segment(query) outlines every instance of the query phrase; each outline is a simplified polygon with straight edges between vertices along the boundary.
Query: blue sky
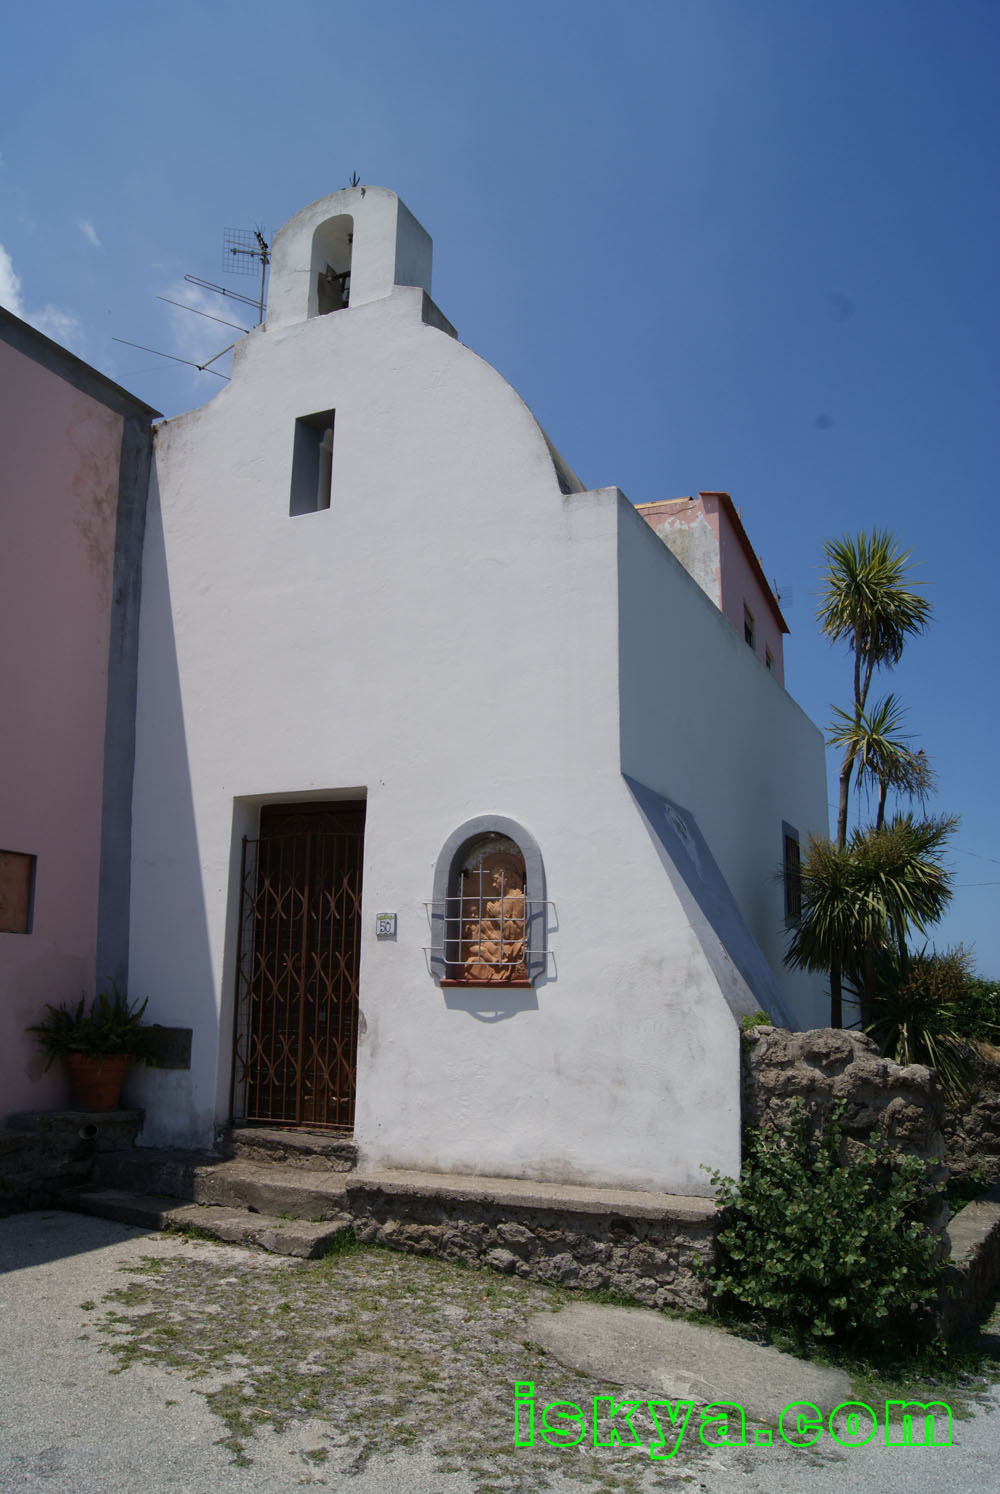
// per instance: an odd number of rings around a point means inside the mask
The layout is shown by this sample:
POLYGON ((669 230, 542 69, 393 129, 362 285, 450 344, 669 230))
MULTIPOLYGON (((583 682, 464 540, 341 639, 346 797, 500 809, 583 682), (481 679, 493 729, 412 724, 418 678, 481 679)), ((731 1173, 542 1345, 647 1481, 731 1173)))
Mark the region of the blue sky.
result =
POLYGON ((1000 813, 996 794, 998 474, 1000 11, 994 0, 513 0, 500 6, 450 0, 289 0, 281 7, 226 0, 163 5, 51 3, 8 8, 0 140, 0 299, 168 415, 202 402, 222 387, 214 378, 113 342, 115 336, 202 361, 238 334, 156 300, 172 295, 239 322, 228 302, 195 298, 183 274, 223 281, 223 230, 262 225, 269 234, 305 204, 358 178, 395 189, 435 239, 434 296, 463 339, 514 383, 585 484, 617 484, 636 502, 722 488, 731 492, 768 575, 777 581, 792 633, 785 646, 788 689, 820 725, 850 693, 848 656, 820 638, 814 616, 824 537, 887 527, 911 550, 936 618, 886 683, 909 703, 908 727, 941 778, 933 809, 962 816, 952 859, 957 892, 935 942, 973 944, 981 972, 1000 979, 1000 813))

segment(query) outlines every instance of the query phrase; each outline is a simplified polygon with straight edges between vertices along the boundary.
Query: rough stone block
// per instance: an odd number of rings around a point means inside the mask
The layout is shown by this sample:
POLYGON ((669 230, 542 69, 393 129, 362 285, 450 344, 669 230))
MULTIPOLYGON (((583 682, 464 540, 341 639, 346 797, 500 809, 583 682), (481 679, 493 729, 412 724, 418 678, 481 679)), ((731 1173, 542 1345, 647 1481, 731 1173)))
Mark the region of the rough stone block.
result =
POLYGON ((497 1248, 487 1252, 484 1258, 485 1263, 497 1270, 508 1274, 512 1273, 518 1265, 518 1260, 510 1251, 497 1248))
POLYGON ((497 1227, 497 1236, 504 1246, 520 1255, 525 1255, 533 1252, 536 1247, 536 1241, 532 1232, 519 1223, 513 1222, 504 1222, 497 1227))
POLYGON ((928 1163, 929 1179, 937 1187, 944 1142, 941 1128, 944 1118, 943 1096, 932 1071, 920 1065, 900 1066, 881 1056, 874 1041, 861 1034, 838 1029, 820 1029, 800 1034, 770 1027, 760 1027, 745 1034, 743 1074, 743 1112, 747 1126, 786 1128, 794 1100, 801 1099, 817 1127, 839 1100, 845 1103, 842 1161, 849 1162, 858 1156, 862 1146, 880 1140, 895 1151, 921 1156, 928 1163))

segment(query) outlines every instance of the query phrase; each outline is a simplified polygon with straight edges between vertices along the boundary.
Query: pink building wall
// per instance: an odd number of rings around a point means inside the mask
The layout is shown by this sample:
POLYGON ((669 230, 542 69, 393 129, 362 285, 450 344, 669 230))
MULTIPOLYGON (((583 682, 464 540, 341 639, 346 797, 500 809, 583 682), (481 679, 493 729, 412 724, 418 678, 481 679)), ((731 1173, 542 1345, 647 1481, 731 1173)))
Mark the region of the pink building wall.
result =
POLYGON ((0 1119, 11 1111, 59 1106, 69 1098, 60 1066, 45 1072, 25 1028, 44 1014, 44 1006, 95 994, 109 670, 124 415, 108 405, 112 384, 4 312, 0 327, 0 638, 4 639, 0 672, 0 849, 35 856, 33 910, 29 933, 0 931, 0 1119), (93 382, 97 396, 75 384, 93 382))
POLYGON ((637 505, 638 512, 676 556, 743 638, 748 614, 752 620, 753 652, 771 668, 779 684, 784 684, 783 636, 788 630, 779 607, 728 493, 706 491, 693 498, 680 498, 637 505))

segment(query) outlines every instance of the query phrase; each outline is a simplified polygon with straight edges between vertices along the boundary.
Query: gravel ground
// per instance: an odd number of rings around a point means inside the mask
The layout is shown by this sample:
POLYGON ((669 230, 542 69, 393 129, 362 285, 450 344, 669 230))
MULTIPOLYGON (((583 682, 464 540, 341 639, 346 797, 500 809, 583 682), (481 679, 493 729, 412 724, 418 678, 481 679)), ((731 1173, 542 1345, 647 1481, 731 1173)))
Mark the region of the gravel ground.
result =
MULTIPOLYGON (((318 1470, 333 1457, 341 1471, 359 1471, 375 1455, 421 1448, 433 1457, 438 1474, 464 1472, 481 1491, 503 1488, 525 1494, 549 1487, 553 1450, 541 1442, 534 1449, 513 1446, 514 1385, 530 1380, 540 1405, 557 1400, 586 1403, 594 1394, 614 1390, 558 1363, 526 1338, 526 1320, 539 1311, 558 1309, 564 1299, 556 1290, 430 1259, 357 1246, 322 1260, 237 1270, 210 1245, 170 1259, 157 1258, 130 1269, 128 1281, 87 1311, 88 1332, 98 1334, 119 1373, 136 1366, 170 1368, 194 1382, 221 1423, 222 1442, 237 1466, 252 1466, 254 1434, 263 1428, 281 1434, 295 1421, 315 1428, 309 1456, 318 1470)), ((636 1490, 636 1448, 593 1451, 588 1469, 574 1468, 596 1490, 636 1490)), ((653 1428, 639 1421, 643 1460, 653 1428)))
POLYGON ((357 1248, 319 1262, 295 1262, 200 1241, 149 1235, 104 1221, 51 1212, 0 1221, 0 1490, 27 1494, 133 1494, 136 1490, 191 1494, 274 1494, 300 1485, 361 1494, 473 1494, 616 1490, 628 1494, 673 1488, 724 1494, 842 1494, 875 1487, 885 1494, 933 1486, 938 1494, 986 1494, 999 1488, 994 1391, 979 1396, 974 1419, 955 1423, 955 1446, 931 1449, 838 1448, 827 1438, 813 1451, 754 1446, 713 1450, 687 1443, 674 1461, 652 1465, 646 1448, 655 1435, 648 1417, 635 1416, 640 1447, 514 1447, 514 1384, 532 1381, 540 1406, 557 1399, 587 1407, 595 1395, 624 1396, 624 1389, 562 1366, 527 1338, 529 1319, 573 1300, 543 1286, 434 1260, 357 1248))

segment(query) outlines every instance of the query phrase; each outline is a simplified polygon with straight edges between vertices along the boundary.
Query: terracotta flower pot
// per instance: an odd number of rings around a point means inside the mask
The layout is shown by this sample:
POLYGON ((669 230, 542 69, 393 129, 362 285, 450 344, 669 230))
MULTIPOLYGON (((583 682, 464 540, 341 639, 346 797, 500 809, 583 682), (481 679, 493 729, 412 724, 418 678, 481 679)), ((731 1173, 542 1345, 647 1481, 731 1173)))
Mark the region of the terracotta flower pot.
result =
POLYGON ((119 1100, 130 1058, 129 1054, 114 1054, 97 1057, 76 1053, 68 1053, 66 1059, 74 1109, 86 1111, 110 1111, 118 1108, 119 1100))

